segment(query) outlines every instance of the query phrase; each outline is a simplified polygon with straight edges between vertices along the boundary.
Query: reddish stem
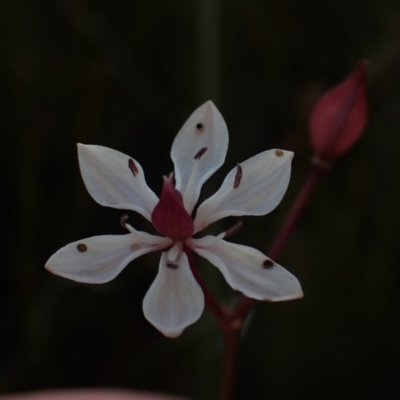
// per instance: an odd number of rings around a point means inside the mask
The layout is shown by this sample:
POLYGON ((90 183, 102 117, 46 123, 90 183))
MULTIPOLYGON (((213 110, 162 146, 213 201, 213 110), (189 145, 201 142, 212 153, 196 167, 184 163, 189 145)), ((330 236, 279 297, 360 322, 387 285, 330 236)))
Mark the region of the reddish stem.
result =
POLYGON ((221 307, 209 291, 202 278, 194 259, 192 250, 186 246, 184 246, 183 250, 187 256, 191 270, 196 280, 202 289, 204 294, 206 306, 211 310, 220 326, 224 336, 224 353, 222 371, 222 380, 220 390, 219 400, 230 400, 232 397, 234 386, 234 380, 236 368, 239 336, 242 324, 240 320, 221 307))
MULTIPOLYGON (((193 256, 192 250, 185 246, 184 251, 188 258, 189 264, 193 274, 203 291, 206 305, 212 312, 216 318, 223 332, 225 345, 224 354, 222 376, 222 381, 219 400, 228 400, 232 398, 234 386, 234 380, 237 361, 238 343, 242 324, 248 313, 257 301, 243 296, 233 311, 229 312, 223 309, 208 290, 199 272, 193 256)), ((327 164, 322 160, 316 158, 313 163, 310 172, 285 221, 269 252, 269 256, 274 259, 278 257, 283 248, 310 200, 318 183, 328 170, 327 164)))
POLYGON ((217 320, 223 331, 227 331, 228 319, 228 314, 220 305, 216 300, 208 289, 203 280, 199 271, 196 263, 194 259, 192 250, 185 245, 183 249, 188 258, 190 268, 197 282, 201 288, 204 294, 206 306, 211 310, 217 320))
MULTIPOLYGON (((273 259, 277 259, 309 202, 315 190, 318 183, 328 170, 327 165, 323 160, 315 159, 308 176, 300 192, 294 202, 292 207, 268 253, 269 256, 273 259)), ((246 316, 256 302, 256 300, 243 296, 236 306, 232 316, 244 320, 246 316)))
POLYGON ((225 346, 224 351, 223 365, 222 369, 223 373, 219 396, 219 400, 230 400, 233 394, 234 384, 238 353, 238 345, 240 333, 240 329, 238 326, 238 330, 227 332, 224 335, 224 342, 225 346))
POLYGON ((300 192, 294 202, 291 209, 282 226, 268 253, 270 257, 274 259, 278 258, 281 252, 292 232, 298 221, 302 215, 312 196, 315 190, 317 185, 323 176, 327 173, 328 169, 322 165, 316 164, 312 164, 312 166, 308 176, 300 192))

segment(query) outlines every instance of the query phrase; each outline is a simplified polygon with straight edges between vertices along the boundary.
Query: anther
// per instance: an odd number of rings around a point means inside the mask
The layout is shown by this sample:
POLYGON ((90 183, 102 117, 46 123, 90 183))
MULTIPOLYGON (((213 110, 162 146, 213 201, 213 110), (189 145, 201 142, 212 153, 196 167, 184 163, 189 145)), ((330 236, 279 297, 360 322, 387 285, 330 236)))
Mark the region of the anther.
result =
POLYGON ((224 237, 228 237, 233 235, 239 232, 243 225, 243 223, 244 222, 240 221, 226 231, 225 232, 224 237))
POLYGON ((238 162, 237 167, 237 169, 235 177, 234 182, 233 188, 235 189, 239 187, 243 174, 243 171, 241 166, 238 162))
POLYGON ((197 123, 196 125, 196 129, 198 132, 199 133, 203 131, 204 129, 204 125, 201 123, 197 123))
POLYGON ((283 155, 283 151, 278 149, 275 150, 275 154, 277 157, 281 157, 283 155))
POLYGON ((201 148, 199 151, 198 151, 194 157, 194 159, 199 160, 202 156, 206 152, 208 148, 206 147, 201 148))
POLYGON ((136 176, 139 172, 139 171, 133 159, 130 158, 128 162, 129 169, 130 169, 134 176, 136 176))
POLYGON ((127 229, 126 223, 127 223, 129 219, 128 215, 125 214, 121 216, 120 221, 120 225, 123 227, 121 228, 127 229))
POLYGON ((171 262, 167 262, 166 266, 171 269, 176 270, 177 270, 179 266, 176 264, 171 262))
POLYGON ((262 264, 262 268, 265 269, 270 269, 274 266, 274 262, 272 260, 269 259, 265 260, 262 264))
POLYGON ((77 245, 77 247, 78 251, 82 252, 86 252, 87 250, 87 246, 85 244, 81 243, 77 245))

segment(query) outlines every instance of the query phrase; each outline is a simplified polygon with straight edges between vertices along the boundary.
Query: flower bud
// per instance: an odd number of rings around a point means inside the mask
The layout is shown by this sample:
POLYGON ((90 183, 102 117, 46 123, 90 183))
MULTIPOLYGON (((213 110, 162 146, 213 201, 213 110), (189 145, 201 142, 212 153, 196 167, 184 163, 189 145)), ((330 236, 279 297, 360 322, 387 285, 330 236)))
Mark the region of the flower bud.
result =
POLYGON ((362 134, 366 123, 367 113, 366 80, 366 62, 361 62, 355 70, 343 81, 322 96, 317 102, 313 109, 310 120, 310 137, 312 145, 318 158, 324 161, 329 162, 335 160, 349 150, 362 134))

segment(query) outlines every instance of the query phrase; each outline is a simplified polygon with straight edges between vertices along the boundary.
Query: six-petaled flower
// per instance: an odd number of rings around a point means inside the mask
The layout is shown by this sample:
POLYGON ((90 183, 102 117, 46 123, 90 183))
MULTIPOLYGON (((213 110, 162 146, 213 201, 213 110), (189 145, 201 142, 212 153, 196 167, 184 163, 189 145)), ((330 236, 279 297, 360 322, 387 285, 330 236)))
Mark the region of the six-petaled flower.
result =
POLYGON ((175 185, 172 174, 164 179, 164 184, 160 200, 147 185, 141 165, 134 159, 120 152, 97 145, 78 145, 79 164, 84 182, 91 196, 101 205, 116 208, 136 211, 150 221, 162 236, 153 235, 136 230, 124 221, 129 234, 97 236, 74 242, 62 248, 47 261, 46 268, 56 274, 76 281, 90 283, 105 283, 116 277, 132 260, 146 253, 162 250, 158 273, 144 299, 143 306, 144 314, 149 321, 166 336, 175 337, 200 317, 204 308, 204 295, 190 268, 184 245, 201 256, 219 269, 231 287, 254 299, 273 301, 283 301, 303 297, 299 281, 289 272, 256 249, 225 241, 226 231, 218 236, 192 237, 212 223, 227 216, 264 215, 272 211, 280 202, 288 186, 293 153, 281 150, 265 151, 239 164, 228 174, 219 190, 200 205, 194 213, 202 185, 224 162, 228 145, 228 131, 222 116, 212 102, 208 101, 192 114, 181 129, 173 142, 171 155, 175 168, 175 185))

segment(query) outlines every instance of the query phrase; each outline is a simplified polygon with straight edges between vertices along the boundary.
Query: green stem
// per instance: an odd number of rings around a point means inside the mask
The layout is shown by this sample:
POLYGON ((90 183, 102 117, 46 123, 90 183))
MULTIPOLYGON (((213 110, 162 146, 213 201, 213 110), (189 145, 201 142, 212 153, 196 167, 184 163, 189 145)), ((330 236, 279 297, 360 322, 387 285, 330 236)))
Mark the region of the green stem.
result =
POLYGON ((198 15, 198 34, 199 58, 198 62, 199 68, 199 83, 198 92, 201 102, 211 99, 219 105, 221 98, 221 86, 220 71, 221 55, 220 32, 220 4, 219 0, 199 0, 198 15))

